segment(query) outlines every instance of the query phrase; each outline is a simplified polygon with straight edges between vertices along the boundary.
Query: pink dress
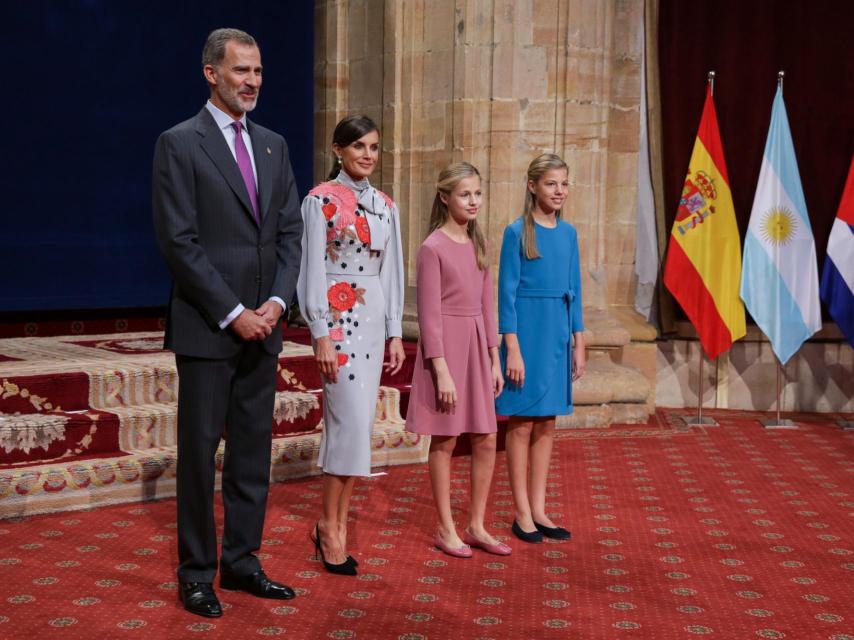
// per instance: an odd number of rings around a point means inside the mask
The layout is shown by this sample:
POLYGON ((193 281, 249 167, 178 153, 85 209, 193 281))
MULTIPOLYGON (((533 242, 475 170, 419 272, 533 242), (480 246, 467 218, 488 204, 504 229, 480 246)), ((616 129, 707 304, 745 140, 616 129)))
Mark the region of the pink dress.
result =
POLYGON ((477 265, 473 242, 457 243, 441 230, 436 230, 421 244, 417 259, 417 300, 420 336, 405 429, 418 434, 454 436, 464 433, 494 433, 497 429, 489 350, 499 344, 493 304, 493 288, 490 269, 480 270, 477 265), (445 358, 457 391, 457 403, 452 413, 443 412, 438 402, 435 379, 429 359, 441 356, 445 358))

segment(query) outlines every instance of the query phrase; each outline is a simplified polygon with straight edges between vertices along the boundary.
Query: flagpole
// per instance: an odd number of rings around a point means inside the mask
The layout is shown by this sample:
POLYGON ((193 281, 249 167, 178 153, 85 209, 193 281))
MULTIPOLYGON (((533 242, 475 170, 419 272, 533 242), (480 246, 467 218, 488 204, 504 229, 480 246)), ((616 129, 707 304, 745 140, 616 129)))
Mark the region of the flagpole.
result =
POLYGON ((799 426, 794 422, 788 419, 781 418, 781 378, 782 366, 776 355, 774 357, 776 365, 776 420, 771 419, 761 420, 761 424, 768 429, 795 429, 799 426))
MULTIPOLYGON (((781 393, 782 389, 781 380, 783 366, 775 353, 774 355, 776 374, 776 418, 763 420, 760 421, 763 426, 768 429, 795 429, 799 426, 792 421, 781 417, 781 393)), ((780 69, 777 74, 777 86, 781 93, 783 91, 785 71, 780 69)))
MULTIPOLYGON (((703 415, 704 365, 706 358, 701 345, 700 350, 700 361, 698 391, 698 406, 696 418, 687 416, 682 417, 687 426, 719 426, 717 422, 712 418, 703 415)), ((710 88, 710 92, 713 97, 714 94, 714 82, 716 74, 715 70, 710 70, 707 75, 707 82, 710 88)))
POLYGON ((700 361, 698 391, 698 409, 696 417, 688 416, 683 417, 686 426, 703 426, 712 427, 720 425, 713 418, 703 415, 704 365, 706 358, 701 345, 700 350, 700 361))

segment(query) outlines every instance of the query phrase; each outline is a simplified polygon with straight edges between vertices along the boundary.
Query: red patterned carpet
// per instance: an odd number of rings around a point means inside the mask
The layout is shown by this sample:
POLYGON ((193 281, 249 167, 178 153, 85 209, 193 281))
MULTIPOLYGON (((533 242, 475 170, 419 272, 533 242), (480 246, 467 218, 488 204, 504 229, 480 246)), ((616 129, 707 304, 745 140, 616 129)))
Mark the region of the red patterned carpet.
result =
MULTIPOLYGON (((0 522, 0 561, 3 583, 0 605, 0 638, 241 638, 282 635, 291 638, 487 639, 565 638, 769 638, 851 640, 854 636, 854 433, 838 431, 827 416, 799 416, 805 424, 795 431, 765 431, 755 420, 757 413, 712 411, 721 428, 683 429, 676 418, 685 412, 660 410, 648 425, 562 432, 557 443, 549 505, 556 519, 573 524, 573 541, 529 546, 510 538, 515 553, 505 559, 476 552, 472 560, 449 559, 430 546, 434 520, 426 466, 391 467, 387 474, 358 484, 354 498, 353 551, 361 563, 359 579, 326 575, 313 557, 307 533, 318 510, 320 483, 313 477, 273 486, 263 553, 267 573, 297 588, 300 596, 291 602, 260 601, 246 595, 219 592, 227 608, 224 618, 209 621, 185 614, 176 600, 174 501, 168 500, 0 522)), ((513 507, 501 453, 488 517, 497 532, 508 536, 513 507)), ((466 505, 468 457, 455 458, 454 492, 461 508, 466 505)))

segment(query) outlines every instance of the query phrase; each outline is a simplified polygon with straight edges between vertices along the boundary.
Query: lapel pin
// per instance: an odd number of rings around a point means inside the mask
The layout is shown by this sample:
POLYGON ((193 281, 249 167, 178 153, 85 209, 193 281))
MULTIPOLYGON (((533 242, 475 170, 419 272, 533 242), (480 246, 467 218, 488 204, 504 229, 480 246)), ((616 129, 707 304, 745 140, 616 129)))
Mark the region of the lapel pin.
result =
POLYGON ((269 156, 270 154, 271 156, 271 151, 270 147, 267 147, 266 150, 269 156))

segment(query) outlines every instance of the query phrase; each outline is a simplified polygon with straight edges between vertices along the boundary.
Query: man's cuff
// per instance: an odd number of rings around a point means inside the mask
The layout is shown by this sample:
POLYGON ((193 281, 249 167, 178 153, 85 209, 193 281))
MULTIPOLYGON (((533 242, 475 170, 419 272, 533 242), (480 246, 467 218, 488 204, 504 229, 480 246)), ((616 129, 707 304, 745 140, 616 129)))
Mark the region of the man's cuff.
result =
POLYGON ((269 300, 273 301, 279 304, 282 310, 281 316, 282 314, 282 316, 286 313, 287 309, 287 306, 282 299, 277 296, 270 296, 269 300))
POLYGON ((228 327, 245 309, 244 305, 239 303, 226 318, 222 320, 219 324, 220 329, 224 329, 228 327))

